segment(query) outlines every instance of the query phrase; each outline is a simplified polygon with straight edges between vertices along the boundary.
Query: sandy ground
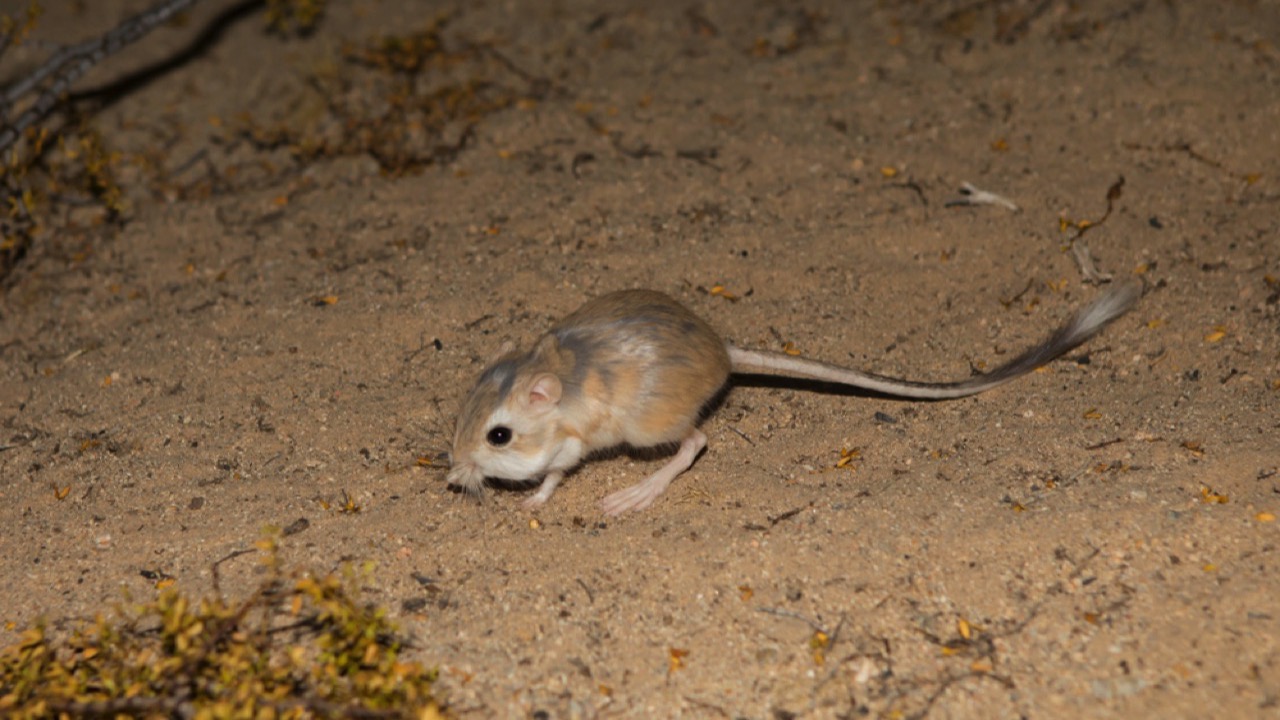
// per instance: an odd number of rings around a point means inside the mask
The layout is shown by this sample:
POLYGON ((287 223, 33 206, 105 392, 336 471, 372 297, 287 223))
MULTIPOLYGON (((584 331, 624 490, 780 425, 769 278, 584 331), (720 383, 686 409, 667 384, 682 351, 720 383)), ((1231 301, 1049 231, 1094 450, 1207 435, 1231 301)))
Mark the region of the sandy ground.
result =
MULTIPOLYGON (((308 522, 283 542, 288 563, 325 572, 349 561, 377 563, 365 596, 391 609, 415 645, 411 657, 441 668, 439 691, 461 717, 1268 717, 1280 714, 1280 324, 1280 6, 1275 2, 459 2, 443 36, 498 49, 509 64, 486 62, 483 73, 525 101, 480 117, 459 153, 416 174, 389 176, 367 155, 304 162, 227 137, 228 117, 295 124, 343 42, 426 28, 436 11, 419 2, 336 2, 312 38, 268 38, 258 16, 210 4, 100 68, 81 90, 147 70, 204 40, 181 64, 151 73, 99 116, 131 189, 131 220, 117 238, 59 231, 15 270, 0 301, 0 610, 5 644, 39 617, 66 629, 123 596, 148 597, 160 572, 196 595, 209 591, 211 564, 275 527, 308 522), (586 464, 535 514, 520 510, 524 491, 494 491, 479 504, 445 486, 448 443, 467 386, 504 340, 526 344, 585 299, 617 288, 652 287, 680 298, 733 341, 920 379, 954 379, 998 364, 1097 293, 1066 248, 1081 221, 1098 221, 1120 176, 1125 183, 1111 215, 1083 235, 1101 272, 1146 283, 1142 304, 1087 346, 1018 383, 975 398, 926 404, 770 382, 738 385, 704 425, 709 449, 649 511, 605 520, 599 499, 642 478, 661 461, 623 456, 586 464), (964 181, 1011 198, 1021 208, 947 205, 964 181)), ((146 2, 50 3, 38 36, 68 42, 98 34, 146 2)), ((252 588, 257 565, 249 556, 222 565, 226 592, 252 588)), ((9 72, 41 54, 21 49, 9 72)))

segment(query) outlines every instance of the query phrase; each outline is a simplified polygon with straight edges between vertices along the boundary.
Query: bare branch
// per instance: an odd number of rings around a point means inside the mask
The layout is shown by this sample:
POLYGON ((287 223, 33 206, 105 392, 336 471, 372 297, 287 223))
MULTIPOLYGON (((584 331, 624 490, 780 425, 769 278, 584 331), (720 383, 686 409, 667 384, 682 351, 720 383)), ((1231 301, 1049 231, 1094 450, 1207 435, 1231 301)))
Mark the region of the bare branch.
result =
POLYGON ((61 49, 28 75, 13 83, 3 91, 1 110, 6 111, 30 91, 72 59, 89 52, 99 43, 101 39, 96 39, 65 47, 61 49))
POLYGON ((27 129, 46 118, 62 100, 73 84, 91 68, 192 6, 200 0, 166 0, 124 21, 114 29, 97 39, 63 49, 47 60, 29 77, 16 83, 4 92, 3 101, 6 109, 22 95, 32 90, 47 78, 53 78, 30 107, 0 131, 0 152, 8 150, 27 129))

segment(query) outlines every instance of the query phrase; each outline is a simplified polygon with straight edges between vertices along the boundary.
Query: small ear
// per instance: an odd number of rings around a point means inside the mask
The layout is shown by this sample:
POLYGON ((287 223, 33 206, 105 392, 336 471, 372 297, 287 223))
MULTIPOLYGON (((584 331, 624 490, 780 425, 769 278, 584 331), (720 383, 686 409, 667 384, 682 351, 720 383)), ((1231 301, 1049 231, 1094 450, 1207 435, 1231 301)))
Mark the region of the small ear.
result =
POLYGON ((533 354, 545 358, 550 358, 559 354, 559 344, 558 339, 554 334, 548 333, 539 340, 534 349, 533 354))
POLYGON ((562 385, 560 381, 555 375, 548 373, 541 373, 534 378, 528 392, 528 399, 530 404, 536 407, 544 405, 553 405, 559 402, 562 392, 562 385))

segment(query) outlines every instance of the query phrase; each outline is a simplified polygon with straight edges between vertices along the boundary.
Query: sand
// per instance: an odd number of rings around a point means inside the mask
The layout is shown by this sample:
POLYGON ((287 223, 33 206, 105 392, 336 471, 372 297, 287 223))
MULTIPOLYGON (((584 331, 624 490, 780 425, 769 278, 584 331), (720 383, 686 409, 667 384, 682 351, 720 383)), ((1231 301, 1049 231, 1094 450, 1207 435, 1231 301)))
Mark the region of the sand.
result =
MULTIPOLYGON (((209 3, 101 66, 76 88, 84 93, 148 73, 100 110, 95 121, 116 150, 131 209, 119 233, 93 231, 94 209, 77 209, 8 276, 0 305, 0 619, 4 645, 40 618, 62 631, 125 597, 153 597, 159 572, 196 597, 210 591, 212 564, 275 528, 308 521, 282 542, 285 562, 320 573, 372 561, 363 597, 388 608, 412 643, 408 657, 441 669, 437 689, 459 717, 637 717, 1236 718, 1274 716, 1280 696, 1280 266, 1280 6, 1273 2, 457 3, 441 34, 459 54, 438 77, 485 79, 494 106, 387 142, 432 160, 415 172, 386 172, 369 152, 302 159, 234 132, 248 122, 340 135, 325 103, 375 107, 386 87, 354 82, 341 97, 308 81, 335 74, 342 43, 428 28, 435 15, 420 2, 334 3, 312 36, 267 36, 260 16, 209 3), (586 299, 618 288, 651 287, 679 298, 732 341, 923 380, 959 379, 1007 359, 1098 293, 1070 247, 1078 234, 1100 274, 1146 284, 1140 306, 1081 349, 1012 385, 962 401, 918 402, 769 382, 739 384, 703 425, 709 448, 650 510, 613 519, 600 514, 599 500, 656 470, 662 459, 624 455, 584 464, 539 511, 519 508, 529 490, 493 490, 479 504, 444 482, 454 420, 470 383, 505 340, 525 345, 586 299), (953 205, 965 181, 1017 204, 953 205)), ((146 2, 51 3, 36 37, 68 43, 101 33, 146 2)), ((261 568, 247 555, 221 565, 223 592, 249 593, 261 568)), ((11 72, 46 54, 25 46, 6 57, 11 72)))

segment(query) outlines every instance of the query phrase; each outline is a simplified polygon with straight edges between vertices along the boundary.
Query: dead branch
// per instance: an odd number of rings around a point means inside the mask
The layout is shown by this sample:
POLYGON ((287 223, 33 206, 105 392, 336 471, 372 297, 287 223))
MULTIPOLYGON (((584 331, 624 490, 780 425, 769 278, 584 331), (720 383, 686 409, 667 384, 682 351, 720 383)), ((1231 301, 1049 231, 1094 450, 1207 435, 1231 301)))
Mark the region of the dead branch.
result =
POLYGON ((31 106, 11 121, 6 121, 0 133, 0 153, 8 150, 26 130, 45 119, 65 97, 72 85, 90 69, 192 6, 200 0, 166 0, 118 24, 116 28, 98 38, 65 48, 55 53, 33 72, 4 90, 0 110, 6 113, 23 97, 43 85, 31 106))

